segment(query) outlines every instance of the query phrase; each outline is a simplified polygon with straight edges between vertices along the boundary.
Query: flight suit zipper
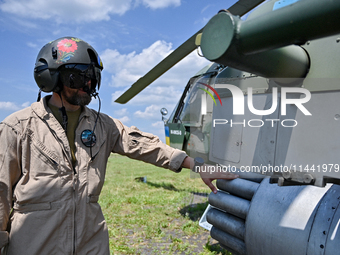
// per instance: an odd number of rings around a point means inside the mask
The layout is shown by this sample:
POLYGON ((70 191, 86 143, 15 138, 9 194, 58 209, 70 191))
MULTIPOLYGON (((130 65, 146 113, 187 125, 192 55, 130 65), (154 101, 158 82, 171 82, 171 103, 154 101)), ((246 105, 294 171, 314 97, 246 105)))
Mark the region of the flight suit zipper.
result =
MULTIPOLYGON (((75 166, 73 166, 73 203, 74 208, 73 211, 73 240, 74 238, 73 245, 73 254, 76 254, 77 252, 77 247, 76 243, 77 237, 77 226, 76 222, 77 208, 77 187, 78 175, 75 166)), ((77 134, 76 130, 77 131, 79 124, 84 117, 85 116, 83 116, 79 118, 77 125, 74 130, 75 134, 77 134)), ((77 147, 75 153, 76 154, 77 152, 77 147)), ((75 140, 74 143, 76 141, 76 137, 75 136, 75 140)), ((77 156, 76 157, 77 159, 77 156)))
MULTIPOLYGON (((77 234, 76 227, 77 227, 76 223, 77 205, 77 192, 76 194, 77 186, 77 175, 78 174, 74 173, 73 180, 73 254, 76 254, 76 244, 77 234)), ((75 168, 74 171, 75 173, 75 168)))

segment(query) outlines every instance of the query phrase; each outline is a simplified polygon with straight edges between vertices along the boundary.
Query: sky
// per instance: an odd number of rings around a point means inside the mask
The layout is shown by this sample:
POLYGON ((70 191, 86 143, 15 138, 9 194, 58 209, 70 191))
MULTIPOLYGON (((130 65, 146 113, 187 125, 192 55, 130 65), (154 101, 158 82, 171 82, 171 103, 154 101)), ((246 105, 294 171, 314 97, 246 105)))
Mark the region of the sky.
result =
MULTIPOLYGON (((137 126, 140 130, 158 135, 165 142, 164 125, 161 119, 160 108, 167 107, 170 116, 189 79, 210 62, 199 56, 195 51, 154 82, 142 92, 126 104, 120 104, 113 102, 136 81, 195 33, 199 30, 221 9, 226 9, 234 4, 237 0, 202 0, 198 1, 178 0, 25 0, 0 0, 0 49, 1 54, 0 69, 0 116, 1 120, 12 113, 28 106, 37 100, 39 89, 35 82, 33 75, 34 64, 39 51, 47 42, 66 36, 77 37, 87 42, 95 48, 103 61, 102 82, 99 92, 102 112, 120 120, 127 126, 137 126)), ((88 107, 98 110, 99 105, 98 99, 94 99, 88 107)), ((42 93, 43 97, 49 93, 42 93)))

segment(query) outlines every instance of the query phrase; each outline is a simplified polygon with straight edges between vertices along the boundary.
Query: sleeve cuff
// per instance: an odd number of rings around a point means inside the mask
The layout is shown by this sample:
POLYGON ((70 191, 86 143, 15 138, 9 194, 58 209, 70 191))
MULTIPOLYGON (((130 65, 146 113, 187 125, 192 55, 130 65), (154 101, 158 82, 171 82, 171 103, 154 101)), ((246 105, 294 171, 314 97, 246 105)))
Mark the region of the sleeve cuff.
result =
POLYGON ((7 231, 0 231, 0 249, 7 244, 8 244, 9 239, 8 241, 8 239, 9 235, 7 231))
POLYGON ((181 172, 182 168, 182 165, 184 160, 188 155, 183 151, 176 149, 175 149, 172 156, 170 160, 169 167, 170 170, 179 173, 177 172, 181 172))

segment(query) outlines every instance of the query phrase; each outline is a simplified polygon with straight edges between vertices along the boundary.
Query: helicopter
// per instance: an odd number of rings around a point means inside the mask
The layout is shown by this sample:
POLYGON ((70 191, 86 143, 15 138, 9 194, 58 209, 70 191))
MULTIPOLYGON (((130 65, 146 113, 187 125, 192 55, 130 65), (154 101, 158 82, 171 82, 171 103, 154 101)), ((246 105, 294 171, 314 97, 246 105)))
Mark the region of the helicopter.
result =
POLYGON ((219 242, 221 246, 234 254, 264 255, 313 254, 337 254, 340 247, 340 208, 340 169, 339 165, 340 139, 337 135, 340 125, 340 85, 339 81, 340 25, 340 1, 330 0, 321 1, 317 0, 241 0, 232 6, 219 12, 201 29, 128 89, 116 102, 126 103, 175 64, 196 49, 212 63, 189 79, 181 97, 170 117, 166 119, 167 109, 161 110, 165 127, 166 141, 170 146, 184 150, 192 157, 199 157, 209 164, 214 164, 223 170, 238 173, 241 177, 231 181, 217 180, 218 194, 209 194, 209 204, 199 224, 210 231, 210 235, 219 242), (240 19, 246 14, 246 19, 240 19))

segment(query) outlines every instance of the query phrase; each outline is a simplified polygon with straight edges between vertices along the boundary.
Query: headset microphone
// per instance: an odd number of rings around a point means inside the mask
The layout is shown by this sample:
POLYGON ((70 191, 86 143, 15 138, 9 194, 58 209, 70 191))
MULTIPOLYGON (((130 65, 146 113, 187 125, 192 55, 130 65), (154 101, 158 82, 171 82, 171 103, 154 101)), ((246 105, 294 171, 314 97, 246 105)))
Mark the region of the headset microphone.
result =
POLYGON ((94 97, 96 99, 98 95, 98 91, 97 93, 96 89, 91 89, 86 85, 82 88, 84 92, 85 92, 92 97, 94 97))

